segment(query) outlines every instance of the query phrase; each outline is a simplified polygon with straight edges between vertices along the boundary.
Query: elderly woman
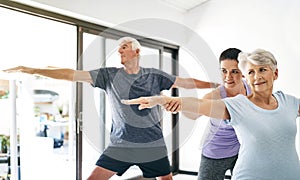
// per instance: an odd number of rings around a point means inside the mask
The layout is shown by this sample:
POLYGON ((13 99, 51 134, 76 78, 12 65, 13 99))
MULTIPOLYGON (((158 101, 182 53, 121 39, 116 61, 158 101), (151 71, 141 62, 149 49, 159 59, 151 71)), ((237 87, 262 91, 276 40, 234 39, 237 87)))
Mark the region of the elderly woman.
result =
POLYGON ((252 94, 248 96, 240 95, 233 97, 220 100, 211 100, 186 97, 182 98, 161 96, 143 97, 136 99, 122 101, 125 104, 140 104, 139 109, 150 108, 156 105, 161 105, 172 104, 170 111, 179 111, 198 114, 220 119, 226 119, 234 128, 241 145, 238 159, 235 167, 233 171, 233 179, 243 180, 244 179, 270 179, 275 180, 290 179, 288 180, 300 179, 300 167, 295 145, 295 138, 297 130, 296 123, 296 119, 300 111, 300 100, 294 96, 288 95, 280 91, 273 93, 273 83, 278 77, 277 61, 271 53, 264 50, 258 49, 251 53, 240 53, 238 58, 240 62, 239 67, 243 72, 252 91, 252 94))

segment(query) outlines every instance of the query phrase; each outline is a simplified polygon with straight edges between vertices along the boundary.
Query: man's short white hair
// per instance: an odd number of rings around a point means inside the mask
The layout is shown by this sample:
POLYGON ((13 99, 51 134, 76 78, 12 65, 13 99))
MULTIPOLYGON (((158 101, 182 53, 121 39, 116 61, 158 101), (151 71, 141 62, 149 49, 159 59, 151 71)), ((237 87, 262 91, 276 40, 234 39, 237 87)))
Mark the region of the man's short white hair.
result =
POLYGON ((139 42, 135 38, 129 37, 123 37, 118 40, 120 46, 121 45, 125 43, 131 43, 132 47, 132 50, 141 49, 141 46, 139 42))

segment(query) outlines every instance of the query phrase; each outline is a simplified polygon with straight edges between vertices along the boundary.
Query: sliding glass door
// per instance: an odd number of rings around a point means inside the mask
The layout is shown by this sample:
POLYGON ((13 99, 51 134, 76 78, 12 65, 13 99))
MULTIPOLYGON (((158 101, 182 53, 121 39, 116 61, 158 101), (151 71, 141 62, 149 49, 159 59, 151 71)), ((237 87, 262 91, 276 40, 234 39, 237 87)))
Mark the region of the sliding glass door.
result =
MULTIPOLYGON (((0 76, 4 90, 7 91, 8 97, 2 96, 0 100, 1 108, 1 125, 0 135, 10 138, 10 133, 14 131, 9 125, 11 122, 10 116, 4 115, 12 109, 6 98, 9 98, 9 92, 7 80, 15 79, 17 95, 16 98, 17 138, 18 140, 16 144, 9 144, 8 151, 1 151, 1 176, 5 177, 9 176, 12 179, 18 179, 17 175, 22 179, 75 179, 75 128, 73 92, 73 83, 46 78, 45 77, 22 74, 9 74, 1 73, 0 76), (18 152, 17 174, 11 174, 10 158, 10 146, 17 146, 18 152)), ((39 68, 43 68, 48 66, 57 67, 76 68, 76 27, 69 25, 3 8, 0 8, 0 21, 1 25, 0 34, 0 39, 1 59, 0 64, 1 70, 17 66, 29 66, 39 68)))
MULTIPOLYGON (((15 145, 18 150, 17 159, 19 158, 17 165, 18 173, 10 172, 9 161, 9 151, 5 151, 1 155, 0 172, 0 176, 13 178, 32 179, 85 179, 91 172, 97 159, 109 142, 111 123, 111 113, 109 101, 105 93, 101 90, 85 83, 77 83, 52 79, 40 76, 16 73, 12 74, 0 73, 0 91, 5 93, 0 100, 1 107, 10 107, 5 98, 9 95, 8 80, 15 80, 17 93, 16 99, 17 137, 18 141, 15 145), (4 90, 1 90, 3 84, 4 90)), ((83 70, 89 70, 107 66, 121 67, 120 58, 117 51, 117 39, 124 36, 132 36, 140 40, 143 47, 142 52, 141 66, 161 69, 169 73, 175 74, 172 62, 164 63, 165 56, 173 58, 177 52, 169 49, 179 49, 174 45, 170 44, 120 31, 109 29, 105 33, 98 33, 106 31, 105 27, 70 17, 12 2, 1 2, 0 14, 1 20, 0 39, 1 59, 0 64, 1 70, 19 65, 40 68, 53 68, 60 67, 83 70), (9 8, 2 8, 2 5, 9 8)), ((174 133, 171 120, 174 116, 166 115, 162 112, 162 124, 170 156, 170 162, 174 162, 174 138, 174 133)), ((11 119, 1 109, 2 117, 0 131, 1 141, 4 145, 4 137, 9 139, 11 119)), ((142 175, 141 171, 134 166, 121 179, 142 175)), ((169 94, 172 92, 163 92, 169 94)))

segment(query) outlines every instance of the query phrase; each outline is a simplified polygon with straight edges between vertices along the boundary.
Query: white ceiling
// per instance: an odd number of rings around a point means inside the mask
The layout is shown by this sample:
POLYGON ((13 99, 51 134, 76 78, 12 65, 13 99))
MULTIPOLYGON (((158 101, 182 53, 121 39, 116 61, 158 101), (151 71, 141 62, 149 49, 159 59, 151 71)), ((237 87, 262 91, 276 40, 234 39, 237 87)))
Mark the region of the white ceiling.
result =
POLYGON ((161 0, 162 2, 166 4, 183 12, 186 12, 191 10, 204 3, 208 1, 209 0, 161 0))

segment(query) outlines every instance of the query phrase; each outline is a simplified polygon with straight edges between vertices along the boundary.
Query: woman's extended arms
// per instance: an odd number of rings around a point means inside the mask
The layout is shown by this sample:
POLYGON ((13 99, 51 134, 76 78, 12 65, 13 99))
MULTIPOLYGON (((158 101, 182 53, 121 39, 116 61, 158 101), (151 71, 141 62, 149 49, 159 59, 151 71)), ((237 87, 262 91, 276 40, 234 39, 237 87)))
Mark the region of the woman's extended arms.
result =
POLYGON ((136 104, 140 104, 139 109, 141 110, 147 108, 151 108, 157 105, 159 105, 163 106, 168 103, 173 102, 174 104, 174 102, 178 103, 179 107, 177 110, 178 111, 186 112, 191 113, 197 115, 203 115, 219 119, 229 119, 230 117, 224 102, 221 100, 201 99, 190 97, 178 97, 158 96, 152 96, 148 97, 142 97, 134 99, 128 100, 122 100, 122 103, 125 104, 129 105, 136 104))
MULTIPOLYGON (((180 108, 180 104, 176 101, 175 100, 171 100, 170 102, 164 105, 165 110, 175 113, 176 113, 180 110, 177 109, 180 108)), ((218 86, 218 88, 204 95, 202 99, 221 99, 220 94, 220 89, 218 86)), ((193 120, 197 120, 202 115, 198 114, 194 114, 189 112, 183 112, 183 115, 188 118, 193 120)))

